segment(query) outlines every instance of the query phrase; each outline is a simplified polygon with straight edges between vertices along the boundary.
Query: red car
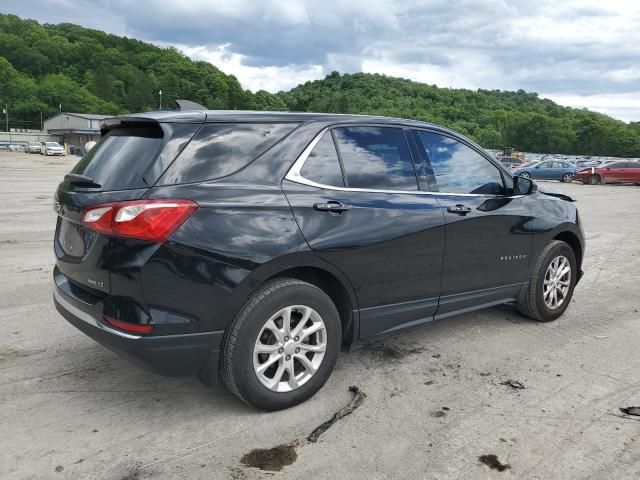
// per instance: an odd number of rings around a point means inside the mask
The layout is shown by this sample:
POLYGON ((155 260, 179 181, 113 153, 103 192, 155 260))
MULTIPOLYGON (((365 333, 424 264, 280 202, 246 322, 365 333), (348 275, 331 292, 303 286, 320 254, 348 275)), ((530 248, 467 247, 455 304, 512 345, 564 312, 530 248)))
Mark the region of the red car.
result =
POLYGON ((640 162, 628 161, 619 161, 596 167, 589 167, 581 169, 575 175, 574 179, 584 183, 593 185, 603 183, 633 183, 640 186, 640 162))

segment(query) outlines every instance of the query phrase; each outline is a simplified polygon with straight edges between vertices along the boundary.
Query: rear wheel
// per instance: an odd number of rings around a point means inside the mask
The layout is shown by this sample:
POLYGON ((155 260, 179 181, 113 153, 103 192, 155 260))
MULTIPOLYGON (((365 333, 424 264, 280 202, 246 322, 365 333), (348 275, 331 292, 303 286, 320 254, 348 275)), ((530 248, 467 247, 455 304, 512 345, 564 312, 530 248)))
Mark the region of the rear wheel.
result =
POLYGON ((594 174, 588 178, 587 183, 591 185, 596 185, 600 183, 601 181, 600 175, 594 174))
POLYGON ((570 173, 566 173, 562 176, 561 180, 562 182, 567 183, 571 183, 573 179, 573 175, 570 173))
POLYGON ((523 172, 519 174, 520 177, 527 178, 527 179, 530 178, 530 174, 527 172, 523 172))
POLYGON ((520 312, 526 316, 542 322, 555 320, 564 313, 570 303, 577 278, 577 266, 574 252, 570 246, 565 242, 554 240, 544 248, 536 264, 526 292, 519 302, 518 307, 520 312))
POLYGON ((252 295, 228 329, 223 342, 221 356, 221 371, 223 379, 231 391, 245 402, 260 409, 275 410, 287 408, 303 402, 312 396, 324 385, 335 365, 341 340, 341 326, 338 312, 330 298, 321 290, 313 285, 296 279, 279 279, 265 285, 252 295))

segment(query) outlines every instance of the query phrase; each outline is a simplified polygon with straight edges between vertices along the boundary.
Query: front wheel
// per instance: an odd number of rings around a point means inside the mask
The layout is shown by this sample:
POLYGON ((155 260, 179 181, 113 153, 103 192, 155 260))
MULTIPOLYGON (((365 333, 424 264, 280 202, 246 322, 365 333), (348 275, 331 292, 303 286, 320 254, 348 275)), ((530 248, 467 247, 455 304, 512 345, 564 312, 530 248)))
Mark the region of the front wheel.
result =
POLYGON ((254 293, 228 328, 223 341, 221 356, 221 374, 229 389, 246 403, 260 409, 275 410, 287 408, 303 402, 312 396, 323 386, 335 366, 341 341, 341 325, 339 315, 333 302, 321 289, 300 280, 286 278, 271 281, 254 293))
POLYGON ((567 308, 571 300, 577 279, 577 265, 575 255, 571 247, 564 242, 553 239, 543 250, 535 266, 526 291, 518 305, 519 311, 524 315, 533 319, 544 322, 555 320, 562 315, 567 308))
POLYGON ((527 172, 523 172, 519 174, 520 177, 528 179, 530 178, 530 174, 527 172))
POLYGON ((600 183, 601 181, 601 179, 599 175, 594 174, 589 177, 587 181, 589 185, 596 185, 600 183))
POLYGON ((564 183, 571 183, 573 179, 573 175, 569 173, 566 173, 562 176, 561 181, 564 183))

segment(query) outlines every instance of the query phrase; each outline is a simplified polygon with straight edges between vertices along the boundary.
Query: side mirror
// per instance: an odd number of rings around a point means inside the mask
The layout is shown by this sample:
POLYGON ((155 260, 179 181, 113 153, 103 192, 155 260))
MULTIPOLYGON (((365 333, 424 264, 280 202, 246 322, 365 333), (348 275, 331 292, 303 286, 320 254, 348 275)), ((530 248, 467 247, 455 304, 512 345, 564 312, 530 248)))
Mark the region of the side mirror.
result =
POLYGON ((537 192, 537 186, 531 179, 518 176, 513 177, 513 190, 515 195, 528 195, 537 192))

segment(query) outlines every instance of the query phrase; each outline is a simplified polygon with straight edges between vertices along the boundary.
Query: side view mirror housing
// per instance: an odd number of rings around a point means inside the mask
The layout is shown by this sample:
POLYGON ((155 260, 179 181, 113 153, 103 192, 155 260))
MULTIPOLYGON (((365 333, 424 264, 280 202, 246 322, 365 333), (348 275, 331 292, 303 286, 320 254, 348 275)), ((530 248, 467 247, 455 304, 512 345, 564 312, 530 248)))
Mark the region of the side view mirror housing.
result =
POLYGON ((515 195, 529 195, 535 193, 537 190, 537 185, 529 178, 515 176, 513 179, 513 190, 515 195))

